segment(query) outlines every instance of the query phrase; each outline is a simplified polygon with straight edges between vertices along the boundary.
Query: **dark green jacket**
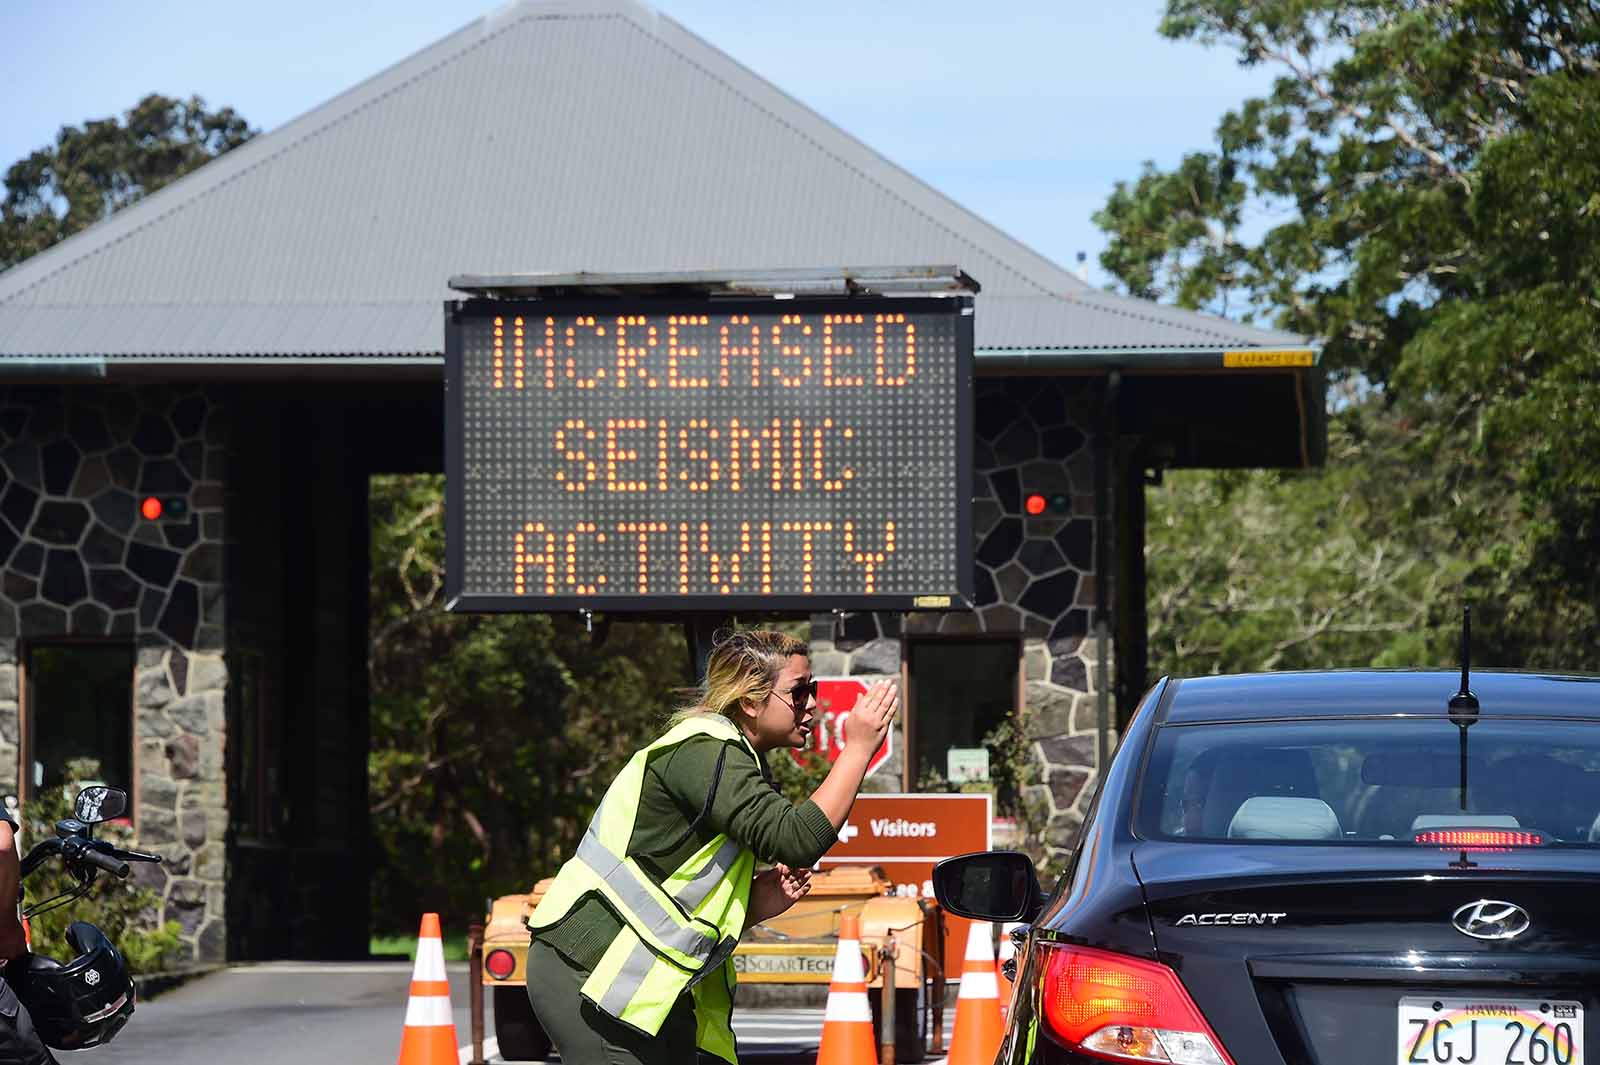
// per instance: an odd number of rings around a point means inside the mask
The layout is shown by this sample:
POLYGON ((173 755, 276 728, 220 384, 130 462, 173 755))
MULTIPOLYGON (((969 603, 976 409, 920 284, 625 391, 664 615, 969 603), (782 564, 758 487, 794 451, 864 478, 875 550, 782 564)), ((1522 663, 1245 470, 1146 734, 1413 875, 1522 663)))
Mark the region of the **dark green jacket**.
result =
MULTIPOLYGON (((809 799, 795 807, 777 791, 765 762, 738 741, 700 735, 655 754, 648 763, 628 855, 662 880, 714 837, 724 833, 751 848, 759 863, 781 863, 795 868, 812 866, 835 842, 836 832, 825 814, 809 799)), ((591 972, 621 927, 621 920, 598 898, 589 898, 575 908, 559 925, 540 933, 540 938, 591 972)))

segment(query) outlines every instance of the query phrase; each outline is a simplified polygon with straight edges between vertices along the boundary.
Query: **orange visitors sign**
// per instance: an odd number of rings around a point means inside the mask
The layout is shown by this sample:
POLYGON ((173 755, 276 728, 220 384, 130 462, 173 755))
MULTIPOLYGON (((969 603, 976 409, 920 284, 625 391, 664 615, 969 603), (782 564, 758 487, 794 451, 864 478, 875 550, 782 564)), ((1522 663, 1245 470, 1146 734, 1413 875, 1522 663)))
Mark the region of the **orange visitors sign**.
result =
MULTIPOLYGON (((933 899, 931 876, 933 865, 947 857, 990 849, 991 796, 984 794, 865 794, 858 796, 835 844, 819 862, 821 868, 840 865, 878 865, 894 885, 895 894, 933 899)), ((969 921, 946 915, 946 973, 959 980, 969 921)))

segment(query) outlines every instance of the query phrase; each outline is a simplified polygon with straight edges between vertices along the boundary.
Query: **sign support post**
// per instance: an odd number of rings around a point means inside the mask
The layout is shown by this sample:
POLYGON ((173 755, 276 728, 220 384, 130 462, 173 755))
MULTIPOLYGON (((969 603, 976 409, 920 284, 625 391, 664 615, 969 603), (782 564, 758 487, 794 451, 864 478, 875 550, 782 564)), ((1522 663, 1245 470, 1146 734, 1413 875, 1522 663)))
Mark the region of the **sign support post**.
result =
POLYGON ((896 993, 896 940, 890 935, 880 950, 879 970, 882 974, 880 1041, 879 1065, 895 1065, 896 1041, 897 1041, 895 1007, 896 993))
POLYGON ((705 673, 710 652, 714 644, 715 634, 720 630, 731 626, 734 620, 733 616, 728 614, 694 614, 683 621, 683 628, 688 652, 689 686, 698 685, 705 673))

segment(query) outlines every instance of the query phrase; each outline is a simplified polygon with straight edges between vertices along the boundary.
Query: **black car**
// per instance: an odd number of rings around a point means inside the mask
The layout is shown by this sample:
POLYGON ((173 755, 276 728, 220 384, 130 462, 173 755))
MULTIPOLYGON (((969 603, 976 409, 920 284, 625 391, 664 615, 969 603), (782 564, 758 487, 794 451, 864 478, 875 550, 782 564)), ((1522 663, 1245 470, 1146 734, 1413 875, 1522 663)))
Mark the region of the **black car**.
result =
POLYGON ((1145 1061, 1226 1065, 1600 1065, 1600 891, 1600 677, 1479 672, 1458 687, 1454 672, 1290 672, 1161 681, 1144 699, 1113 758, 1060 884, 1045 898, 1026 855, 998 851, 949 859, 934 871, 939 900, 957 915, 1021 922, 1016 990, 999 1062, 1145 1061))

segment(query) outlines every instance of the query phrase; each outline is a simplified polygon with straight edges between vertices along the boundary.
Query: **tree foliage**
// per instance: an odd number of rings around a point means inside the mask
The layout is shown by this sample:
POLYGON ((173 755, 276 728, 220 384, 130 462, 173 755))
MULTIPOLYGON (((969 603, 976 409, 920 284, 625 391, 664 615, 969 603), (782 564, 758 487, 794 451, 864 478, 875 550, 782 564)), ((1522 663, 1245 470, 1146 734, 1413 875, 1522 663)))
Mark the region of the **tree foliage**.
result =
POLYGON ((627 757, 657 734, 683 696, 688 656, 678 625, 595 621, 591 632, 575 617, 525 614, 455 615, 443 606, 444 540, 442 478, 430 474, 374 477, 371 488, 372 576, 369 661, 372 711, 369 796, 381 870, 373 879, 375 928, 408 928, 421 905, 463 921, 481 913, 485 897, 526 890, 571 855, 604 790, 627 757))
MULTIPOLYGON (((1366 550, 1382 544, 1392 563, 1438 566, 1432 590, 1478 601, 1501 665, 1600 667, 1593 639, 1600 574, 1592 554, 1600 526, 1600 305, 1600 10, 1589 4, 1516 0, 1168 0, 1163 34, 1233 49, 1242 63, 1278 71, 1272 90, 1221 117, 1214 147, 1119 185, 1095 220, 1112 235, 1102 263, 1133 293, 1275 324, 1323 340, 1323 362, 1340 378, 1372 388, 1352 393, 1345 461, 1359 464, 1381 506, 1361 513, 1352 534, 1366 550)), ((1342 487, 1247 478, 1249 501, 1266 509, 1336 502, 1342 487)))
POLYGON ((1407 667, 1438 665, 1454 652, 1442 630, 1469 567, 1455 556, 1449 519, 1435 512, 1407 513, 1402 502, 1430 490, 1430 473, 1408 461, 1397 441, 1405 432, 1374 403, 1346 409, 1331 426, 1327 470, 1316 472, 1246 471, 1169 473, 1162 488, 1151 493, 1149 515, 1149 643, 1152 665, 1160 671, 1187 674, 1344 666, 1407 667))
POLYGON ((229 107, 211 112, 199 96, 182 101, 151 93, 121 117, 86 121, 82 126, 63 126, 53 145, 35 151, 6 170, 4 199, 0 203, 0 271, 107 217, 119 209, 155 191, 250 138, 256 132, 229 107))
MULTIPOLYGON (((71 923, 82 920, 97 926, 121 950, 133 974, 159 971, 178 961, 182 953, 181 926, 176 920, 159 921, 161 898, 154 890, 140 885, 136 876, 123 881, 101 872, 87 895, 63 906, 36 915, 30 919, 31 950, 66 963, 75 955, 64 934, 71 923)), ((73 801, 84 782, 101 779, 97 760, 80 758, 67 764, 67 782, 31 798, 22 809, 24 847, 54 837, 56 822, 73 815, 73 801)), ((77 886, 63 862, 54 857, 42 863, 24 883, 26 905, 35 905, 77 886)), ((108 823, 95 826, 95 834, 125 848, 134 846, 133 830, 126 824, 108 823)))

